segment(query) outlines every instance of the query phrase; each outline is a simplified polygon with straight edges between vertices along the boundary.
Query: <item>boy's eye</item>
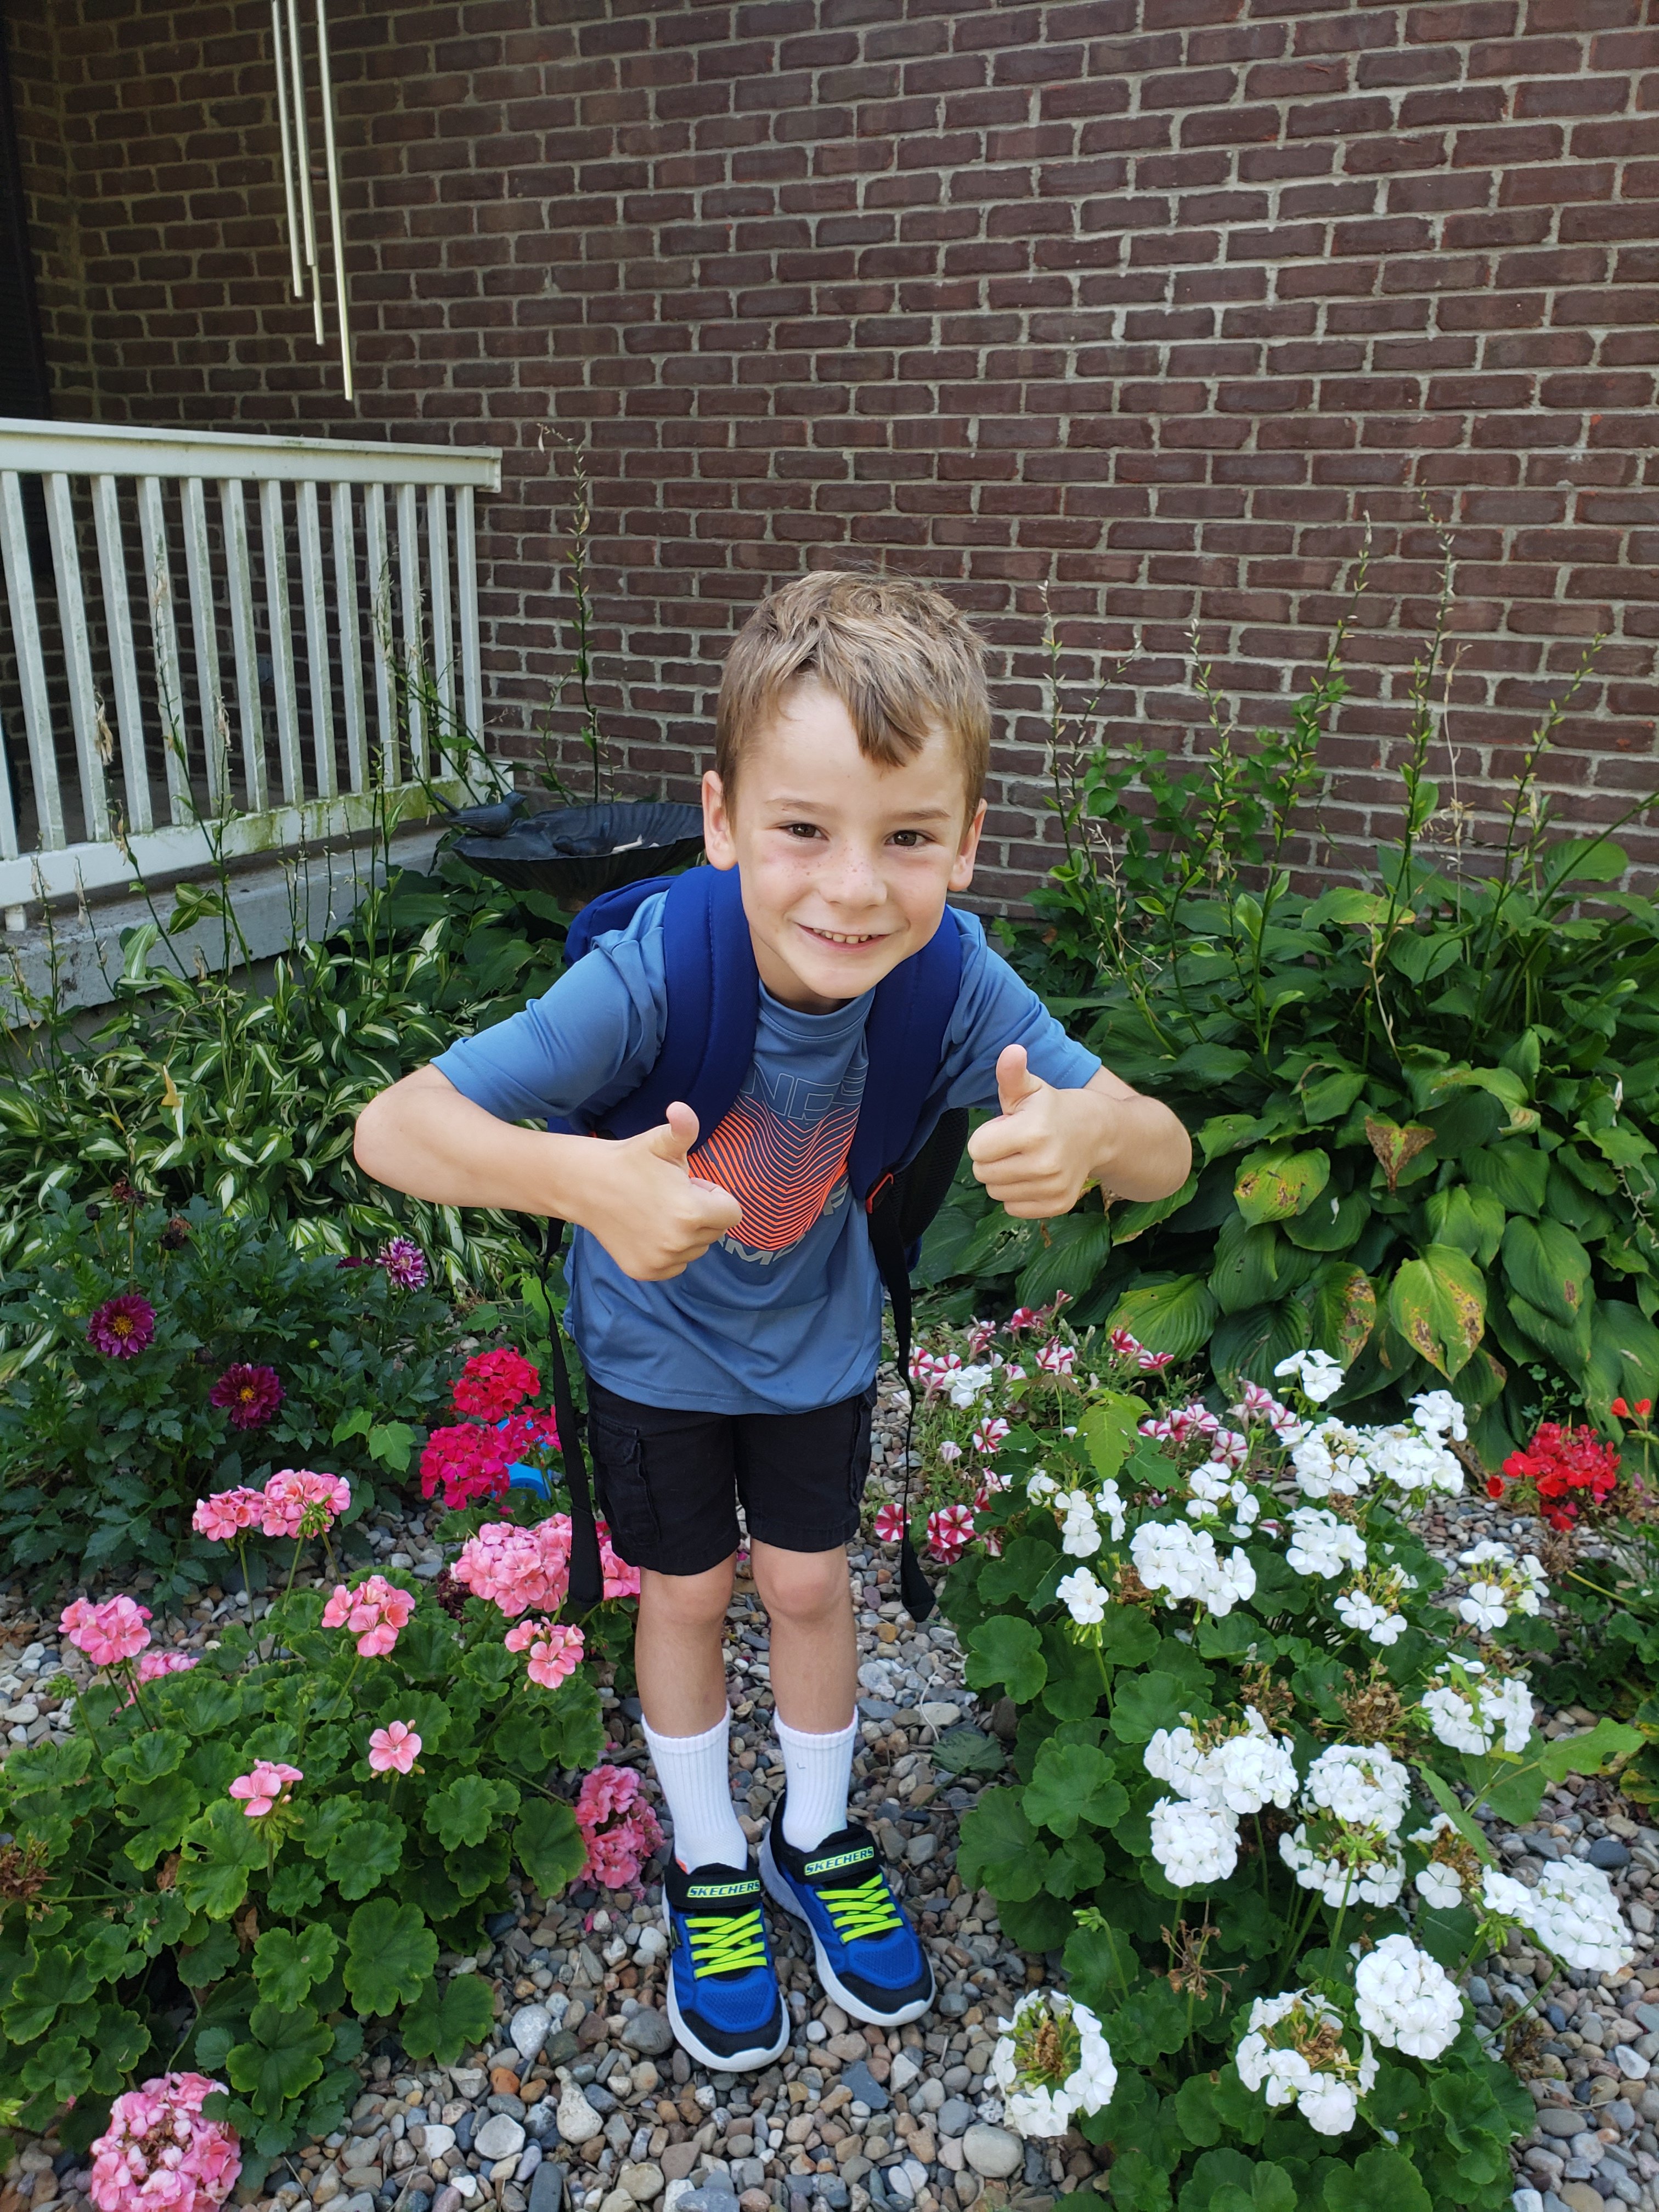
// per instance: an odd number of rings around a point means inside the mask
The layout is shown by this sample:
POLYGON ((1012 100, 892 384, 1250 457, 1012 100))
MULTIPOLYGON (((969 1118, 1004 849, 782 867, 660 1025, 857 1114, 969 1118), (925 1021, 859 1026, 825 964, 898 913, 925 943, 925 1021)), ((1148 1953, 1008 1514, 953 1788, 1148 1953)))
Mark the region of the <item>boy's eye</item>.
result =
POLYGON ((793 837, 805 839, 815 837, 820 834, 816 824, 807 822, 791 822, 781 825, 785 835, 793 837))
POLYGON ((907 849, 916 849, 931 842, 927 833, 912 828, 894 833, 891 842, 907 849))

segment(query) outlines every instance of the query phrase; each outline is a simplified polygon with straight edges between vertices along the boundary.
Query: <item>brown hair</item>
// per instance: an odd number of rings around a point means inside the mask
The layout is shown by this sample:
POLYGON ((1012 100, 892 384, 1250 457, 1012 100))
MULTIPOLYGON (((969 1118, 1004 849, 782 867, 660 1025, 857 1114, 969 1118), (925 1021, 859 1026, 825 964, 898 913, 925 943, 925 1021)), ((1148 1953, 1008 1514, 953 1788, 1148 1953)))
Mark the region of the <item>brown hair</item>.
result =
POLYGON ((744 755, 758 729, 798 681, 814 678, 840 698, 854 726, 862 755, 885 767, 896 767, 917 755, 933 730, 944 729, 962 766, 970 817, 983 793, 989 758, 990 710, 981 642, 966 619, 941 593, 918 581, 817 570, 781 586, 756 610, 735 639, 726 662, 716 709, 715 767, 729 800, 744 755))

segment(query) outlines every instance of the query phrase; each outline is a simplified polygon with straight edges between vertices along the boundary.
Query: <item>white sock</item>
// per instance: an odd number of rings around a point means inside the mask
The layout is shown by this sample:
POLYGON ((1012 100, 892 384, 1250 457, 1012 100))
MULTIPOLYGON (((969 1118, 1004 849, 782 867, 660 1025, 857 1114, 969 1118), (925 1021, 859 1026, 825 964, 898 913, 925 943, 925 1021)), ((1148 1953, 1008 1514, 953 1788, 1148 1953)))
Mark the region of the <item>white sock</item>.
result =
POLYGON ((646 1740, 672 1824, 674 1854, 687 1873, 710 1863, 746 1869, 750 1848, 733 1808, 729 1772, 730 1709, 704 1733, 690 1736, 664 1736, 642 1722, 646 1740))
POLYGON ((858 1719, 856 1710, 846 1729, 827 1734, 808 1734, 792 1729, 776 1716, 776 1732, 782 1753, 787 1792, 782 1824, 785 1840, 797 1850, 811 1850, 848 1825, 848 1806, 858 1719))

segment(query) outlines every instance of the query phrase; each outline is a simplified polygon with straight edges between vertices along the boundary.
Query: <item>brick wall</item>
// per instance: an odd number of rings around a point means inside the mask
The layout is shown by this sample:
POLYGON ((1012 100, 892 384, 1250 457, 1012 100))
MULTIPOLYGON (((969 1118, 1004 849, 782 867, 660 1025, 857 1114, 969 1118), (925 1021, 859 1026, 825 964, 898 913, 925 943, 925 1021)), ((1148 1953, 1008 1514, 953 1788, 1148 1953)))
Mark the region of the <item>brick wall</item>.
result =
POLYGON ((1109 700, 1115 738, 1201 743, 1205 711, 1185 685, 1192 627, 1246 729, 1281 721, 1334 617, 1368 523, 1371 586, 1351 661, 1354 692, 1327 742, 1326 826, 1340 848, 1365 849, 1388 827, 1411 661, 1434 609, 1437 519, 1455 552, 1455 668, 1437 757, 1477 837, 1487 834, 1530 730, 1595 638, 1604 641, 1548 755, 1544 781, 1577 821, 1603 824, 1654 785, 1659 585, 1659 11, 1650 0, 1462 0, 1425 6, 1233 0, 460 0, 430 7, 331 0, 360 392, 354 417, 287 286, 266 0, 10 0, 25 131, 40 117, 33 180, 61 411, 124 420, 491 442, 507 448, 505 490, 487 506, 483 553, 490 736, 521 748, 559 672, 559 464, 546 425, 587 443, 596 479, 600 693, 634 782, 690 795, 726 638, 762 591, 806 564, 883 565, 938 579, 981 624, 1006 708, 985 893, 1015 899, 1050 848, 1040 799, 1039 592, 1047 579, 1079 672, 1139 641, 1141 657, 1109 700))

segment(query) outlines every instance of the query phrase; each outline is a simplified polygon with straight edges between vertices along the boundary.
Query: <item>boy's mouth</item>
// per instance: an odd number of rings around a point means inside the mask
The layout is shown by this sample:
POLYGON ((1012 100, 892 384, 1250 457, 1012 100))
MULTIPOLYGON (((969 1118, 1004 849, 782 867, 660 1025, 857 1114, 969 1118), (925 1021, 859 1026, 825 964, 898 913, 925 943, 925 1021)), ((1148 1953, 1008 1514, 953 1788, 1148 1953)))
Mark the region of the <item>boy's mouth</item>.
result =
POLYGON ((888 933, 884 932, 857 933, 832 932, 810 925, 798 924, 804 933, 820 943, 845 949, 858 949, 883 941, 888 933))

